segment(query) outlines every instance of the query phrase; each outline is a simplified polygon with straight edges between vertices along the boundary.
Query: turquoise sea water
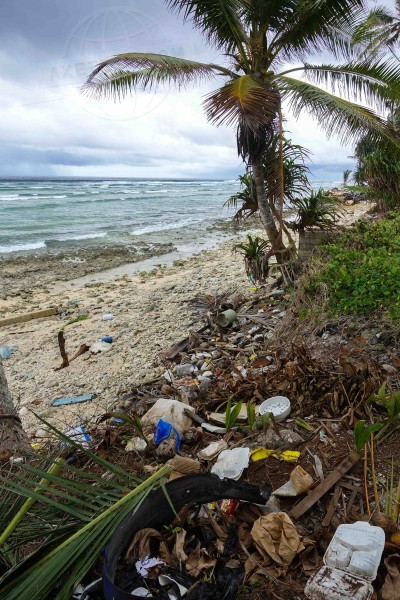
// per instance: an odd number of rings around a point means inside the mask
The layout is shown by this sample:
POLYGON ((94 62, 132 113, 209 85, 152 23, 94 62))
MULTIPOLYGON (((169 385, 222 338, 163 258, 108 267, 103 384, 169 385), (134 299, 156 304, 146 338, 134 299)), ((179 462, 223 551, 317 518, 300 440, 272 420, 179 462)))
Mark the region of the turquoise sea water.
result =
POLYGON ((81 179, 71 178, 31 179, 13 178, 0 180, 0 254, 19 252, 29 253, 56 252, 84 246, 147 243, 173 243, 179 245, 179 240, 200 239, 207 236, 207 229, 218 219, 228 219, 230 215, 223 203, 240 188, 235 180, 225 181, 139 180, 127 179, 81 179))

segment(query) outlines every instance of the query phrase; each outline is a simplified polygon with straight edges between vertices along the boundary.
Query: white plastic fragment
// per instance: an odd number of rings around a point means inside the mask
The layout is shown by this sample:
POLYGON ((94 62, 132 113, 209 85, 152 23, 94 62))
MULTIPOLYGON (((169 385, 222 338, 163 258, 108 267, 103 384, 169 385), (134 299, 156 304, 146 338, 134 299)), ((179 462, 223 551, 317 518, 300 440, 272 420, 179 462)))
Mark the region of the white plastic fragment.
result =
POLYGON ((192 425, 192 419, 185 414, 186 405, 176 400, 161 398, 148 410, 142 418, 142 424, 145 426, 156 426, 159 420, 162 419, 170 424, 181 434, 185 433, 192 425))
POLYGON ((224 450, 219 456, 216 463, 212 466, 211 472, 218 475, 222 479, 227 478, 235 480, 239 480, 245 468, 249 466, 250 452, 249 448, 235 448, 230 450, 224 450))
POLYGON ((90 346, 89 350, 92 354, 96 354, 103 353, 109 351, 112 347, 113 346, 109 343, 105 343, 107 342, 99 341, 101 342, 97 342, 90 346))
POLYGON ((156 566, 165 565, 164 560, 163 562, 160 558, 147 556, 142 559, 135 562, 135 566, 138 574, 144 577, 148 577, 148 571, 152 568, 156 566))
POLYGON ((210 461, 217 457, 222 451, 228 449, 228 443, 222 439, 212 443, 198 453, 198 457, 203 460, 207 460, 210 461))

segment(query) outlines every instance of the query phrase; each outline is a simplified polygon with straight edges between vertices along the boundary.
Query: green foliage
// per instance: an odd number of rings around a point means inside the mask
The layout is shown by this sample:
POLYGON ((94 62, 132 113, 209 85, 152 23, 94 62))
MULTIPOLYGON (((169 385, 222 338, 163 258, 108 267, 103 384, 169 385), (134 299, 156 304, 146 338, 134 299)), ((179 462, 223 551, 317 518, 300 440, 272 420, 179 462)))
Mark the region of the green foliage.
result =
POLYGON ((400 318, 399 278, 400 268, 400 214, 392 213, 388 219, 371 224, 364 221, 360 221, 334 243, 324 248, 325 264, 321 271, 310 278, 309 291, 313 294, 322 282, 328 290, 329 306, 334 314, 363 314, 368 315, 375 311, 386 311, 391 318, 400 318))
POLYGON ((257 420, 255 406, 249 402, 246 407, 247 413, 247 419, 250 431, 254 431, 256 428, 256 424, 257 420))
POLYGON ((386 388, 388 383, 384 382, 380 388, 377 395, 371 397, 369 402, 373 402, 387 409, 388 417, 377 437, 377 439, 383 438, 384 433, 400 418, 400 391, 387 393, 386 388))
POLYGON ((92 473, 86 466, 75 467, 55 457, 30 456, 28 462, 11 465, 0 477, 2 496, 0 507, 0 586, 2 600, 40 600, 51 597, 57 600, 69 600, 78 583, 82 580, 99 557, 105 545, 124 516, 130 511, 138 507, 152 489, 162 481, 169 470, 165 466, 143 483, 129 473, 85 449, 42 420, 59 440, 67 443, 78 451, 80 456, 85 455, 90 465, 96 465, 96 473, 92 473), (26 499, 30 499, 28 513, 26 509, 26 499))
POLYGON ((363 448, 368 441, 372 433, 382 428, 382 424, 378 423, 369 424, 367 427, 365 420, 361 420, 356 423, 354 428, 354 432, 355 444, 357 453, 360 453, 363 448))
POLYGON ((86 320, 89 318, 88 315, 84 314, 86 315, 80 315, 70 320, 61 327, 60 331, 62 331, 68 326, 72 324, 86 320))
POLYGON ((234 219, 239 222, 248 218, 258 211, 258 206, 256 192, 255 183, 251 174, 245 174, 238 177, 241 187, 240 191, 233 195, 225 202, 224 206, 235 209, 236 211, 234 219), (241 203, 240 207, 238 209, 238 203, 241 203))
POLYGON ((229 397, 225 414, 225 425, 228 434, 236 422, 238 416, 241 410, 242 406, 241 400, 236 406, 232 408, 231 399, 229 397))
POLYGON ((235 244, 233 248, 234 252, 238 252, 244 256, 246 273, 255 282, 263 281, 267 278, 269 270, 269 260, 271 247, 269 241, 263 239, 258 236, 252 236, 248 233, 246 242, 235 244))
POLYGON ((323 230, 331 229, 335 224, 340 211, 336 200, 332 197, 326 194, 322 187, 316 193, 313 189, 308 197, 294 199, 292 203, 297 210, 298 216, 293 228, 303 232, 307 227, 317 227, 323 230))
POLYGON ((153 446, 152 442, 148 440, 144 432, 142 423, 139 417, 135 414, 130 416, 125 413, 117 412, 111 412, 103 415, 98 421, 101 422, 111 419, 116 419, 124 423, 131 425, 137 432, 142 439, 146 442, 147 446, 151 447, 153 446))
POLYGON ((348 183, 350 179, 350 174, 351 176, 352 171, 348 169, 346 169, 343 173, 343 184, 346 186, 348 183))

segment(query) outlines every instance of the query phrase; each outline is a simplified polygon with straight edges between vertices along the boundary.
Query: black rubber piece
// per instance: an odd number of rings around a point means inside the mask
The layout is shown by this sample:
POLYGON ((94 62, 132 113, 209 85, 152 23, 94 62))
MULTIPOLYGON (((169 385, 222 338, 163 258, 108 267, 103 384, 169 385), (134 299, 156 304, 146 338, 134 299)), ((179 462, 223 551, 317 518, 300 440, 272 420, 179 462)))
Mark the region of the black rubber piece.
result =
MULTIPOLYGON (((172 509, 161 487, 150 494, 137 510, 130 513, 124 518, 114 533, 105 551, 103 570, 103 589, 105 600, 134 600, 139 597, 119 589, 115 583, 116 570, 119 561, 125 552, 136 532, 146 528, 162 529, 163 525, 168 525, 175 519, 175 513, 172 509)), ((253 503, 265 505, 268 499, 261 495, 258 487, 247 483, 226 479, 222 480, 217 475, 209 474, 198 474, 185 476, 167 483, 165 488, 177 514, 186 504, 203 504, 224 499, 236 499, 253 503)))

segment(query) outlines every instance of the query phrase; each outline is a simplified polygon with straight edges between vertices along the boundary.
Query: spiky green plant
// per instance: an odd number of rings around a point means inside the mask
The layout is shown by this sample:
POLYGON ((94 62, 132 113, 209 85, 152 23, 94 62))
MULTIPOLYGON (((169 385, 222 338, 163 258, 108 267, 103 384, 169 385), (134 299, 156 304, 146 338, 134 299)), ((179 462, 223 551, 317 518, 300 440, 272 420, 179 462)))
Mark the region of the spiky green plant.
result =
POLYGON ((1 501, 0 506, 0 559, 4 571, 0 575, 1 600, 42 600, 52 593, 55 600, 70 600, 73 591, 99 557, 104 546, 123 517, 130 511, 138 507, 155 485, 160 484, 170 468, 164 467, 143 483, 128 472, 88 451, 47 423, 54 435, 86 456, 101 473, 93 473, 86 468, 78 468, 66 463, 62 463, 62 472, 58 474, 51 469, 56 457, 44 458, 32 458, 28 462, 12 466, 7 473, 0 476, 1 501), (20 517, 27 499, 31 500, 29 510, 20 517), (10 522, 17 521, 16 527, 10 529, 10 522))
POLYGON ((343 172, 343 185, 346 186, 348 185, 350 178, 352 171, 353 170, 347 169, 343 172))
POLYGON ((239 253, 243 255, 245 263, 245 270, 250 279, 254 282, 264 282, 268 276, 269 268, 269 260, 271 253, 271 246, 269 242, 257 236, 252 237, 249 233, 247 236, 247 242, 238 243, 234 245, 233 249, 235 253, 239 253))
POLYGON ((304 198, 298 198, 293 201, 293 205, 297 210, 297 218, 294 224, 294 228, 302 232, 307 228, 314 227, 324 230, 329 230, 335 225, 340 211, 337 201, 326 193, 321 187, 318 191, 312 190, 310 195, 304 198))
POLYGON ((231 398, 229 398, 227 404, 225 415, 225 425, 227 433, 229 433, 235 424, 242 407, 242 401, 232 408, 232 403, 231 398))

